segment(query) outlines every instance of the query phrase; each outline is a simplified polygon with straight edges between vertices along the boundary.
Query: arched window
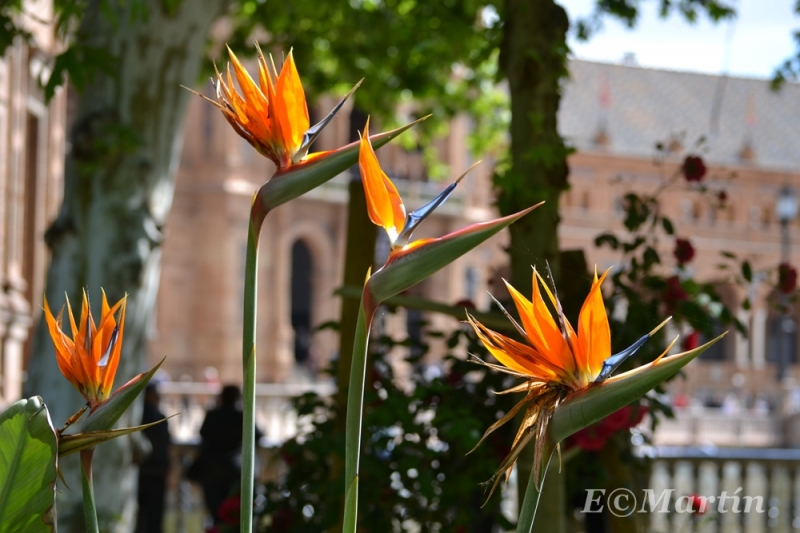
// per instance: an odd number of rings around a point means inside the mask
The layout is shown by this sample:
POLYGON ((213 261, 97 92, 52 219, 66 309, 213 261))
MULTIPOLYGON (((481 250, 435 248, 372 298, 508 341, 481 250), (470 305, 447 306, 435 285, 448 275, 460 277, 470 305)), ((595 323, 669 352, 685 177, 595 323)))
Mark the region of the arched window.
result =
POLYGON ((786 363, 793 364, 797 362, 797 350, 796 325, 794 317, 786 317, 780 313, 775 312, 770 314, 767 324, 766 350, 765 357, 767 361, 777 363, 781 361, 782 353, 786 352, 786 363))
POLYGON ((312 282, 313 262, 311 253, 307 245, 301 240, 296 240, 292 246, 291 257, 291 323, 295 333, 294 346, 295 361, 300 364, 305 364, 309 361, 311 341, 312 313, 312 282))

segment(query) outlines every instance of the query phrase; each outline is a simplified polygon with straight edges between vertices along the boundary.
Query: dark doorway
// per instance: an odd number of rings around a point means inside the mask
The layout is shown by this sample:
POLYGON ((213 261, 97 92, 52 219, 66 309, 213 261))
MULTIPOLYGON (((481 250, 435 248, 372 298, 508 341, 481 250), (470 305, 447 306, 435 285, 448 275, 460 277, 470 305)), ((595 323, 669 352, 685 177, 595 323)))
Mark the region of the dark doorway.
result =
POLYGON ((294 348, 295 359, 298 364, 308 364, 310 357, 311 333, 312 281, 313 262, 311 253, 308 247, 301 239, 292 244, 291 281, 291 323, 295 333, 294 348))

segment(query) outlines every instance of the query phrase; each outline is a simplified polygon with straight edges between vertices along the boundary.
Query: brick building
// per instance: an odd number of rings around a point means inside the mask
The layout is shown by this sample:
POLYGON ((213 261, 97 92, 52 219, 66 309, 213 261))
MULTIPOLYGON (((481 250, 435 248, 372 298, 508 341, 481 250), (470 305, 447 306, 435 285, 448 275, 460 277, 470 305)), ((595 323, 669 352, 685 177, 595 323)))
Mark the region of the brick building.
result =
MULTIPOLYGON (((730 285, 717 267, 721 251, 730 251, 751 262, 757 272, 775 268, 780 259, 780 237, 773 206, 781 186, 800 186, 800 154, 793 128, 800 120, 800 87, 790 84, 778 93, 770 91, 768 81, 655 70, 629 66, 573 61, 560 113, 561 132, 576 149, 570 160, 572 189, 563 197, 561 247, 585 249, 590 264, 610 266, 621 259, 594 247, 594 238, 604 230, 622 230, 620 199, 626 190, 652 191, 676 169, 687 153, 701 153, 710 167, 707 187, 728 194, 724 209, 705 201, 678 185, 660 195, 660 208, 676 222, 677 235, 690 238, 699 252, 690 266, 699 279, 718 281, 727 300, 736 306, 750 290, 755 306, 738 316, 751 330, 749 339, 733 334, 693 370, 688 388, 723 392, 731 388, 733 375, 745 373, 745 386, 754 393, 774 384, 772 335, 778 317, 768 302, 771 281, 759 275, 748 290, 730 285), (656 142, 662 142, 662 165, 654 164, 656 142)), ((270 165, 233 132, 214 108, 197 99, 188 112, 185 146, 164 248, 163 274, 150 351, 153 360, 169 355, 165 366, 174 379, 204 380, 204 371, 211 366, 223 381, 239 381, 241 294, 247 216, 251 194, 271 173, 270 165)), ((308 334, 315 325, 338 317, 339 300, 331 294, 340 284, 345 231, 347 174, 277 210, 268 220, 262 235, 259 292, 260 380, 281 381, 311 377, 335 354, 337 343, 331 333, 308 334)), ((503 263, 502 239, 494 239, 416 289, 430 299, 452 303, 464 298, 474 299, 480 307, 488 305, 485 289, 503 263)), ((450 202, 420 229, 433 236, 492 216, 489 164, 468 177, 450 202)), ((382 163, 412 205, 420 203, 446 184, 429 182, 418 156, 391 145, 378 152, 382 163)), ((472 162, 464 141, 468 120, 456 118, 440 152, 455 176, 472 162)), ((320 140, 318 150, 338 146, 356 137, 344 111, 320 140)), ((795 220, 790 229, 794 264, 800 259, 800 220, 795 220)), ((673 238, 663 238, 662 257, 670 257, 673 238)), ((391 317, 396 331, 402 329, 409 316, 391 317)), ((425 317, 446 326, 452 323, 438 316, 425 317)), ((322 113, 334 102, 322 101, 318 108, 322 113)))
MULTIPOLYGON (((608 267, 620 258, 592 247, 593 238, 603 230, 623 231, 620 200, 626 191, 653 192, 673 175, 687 153, 701 153, 710 169, 703 183, 710 191, 726 191, 724 206, 704 199, 681 180, 659 196, 659 209, 675 222, 676 236, 689 238, 698 252, 689 267, 699 280, 719 282, 719 291, 728 304, 738 309, 748 295, 754 304, 748 312, 739 308, 738 317, 747 327, 750 336, 729 335, 687 372, 688 380, 675 380, 673 387, 713 403, 713 397, 736 391, 744 398, 779 389, 776 381, 780 314, 776 311, 775 270, 781 259, 781 230, 774 210, 779 192, 786 185, 800 193, 800 156, 795 125, 800 121, 800 86, 791 83, 778 92, 771 91, 768 80, 734 78, 574 61, 559 117, 562 133, 577 149, 570 162, 572 189, 563 198, 561 241, 563 248, 586 248, 590 261, 608 267), (734 253, 741 260, 749 260, 756 275, 749 287, 730 283, 731 273, 717 268, 725 260, 722 251, 734 253), (661 165, 654 164, 657 143, 662 143, 661 165)), ((793 265, 800 261, 800 219, 794 218, 789 227, 789 251, 793 265)), ((791 378, 784 384, 791 389, 798 361, 796 330, 790 341, 791 378)), ((661 258, 671 260, 675 239, 662 238, 661 258)))
POLYGON ((30 327, 40 313, 47 257, 47 251, 43 237, 48 224, 55 217, 61 198, 65 143, 66 97, 64 91, 59 92, 48 105, 45 101, 37 80, 45 73, 50 58, 58 52, 58 44, 51 25, 42 23, 53 18, 51 1, 26 1, 19 23, 32 35, 29 43, 19 38, 0 58, 0 406, 20 398, 25 354, 29 348, 30 327))
MULTIPOLYGON (((161 285, 150 350, 152 357, 168 356, 164 369, 174 378, 202 381, 211 366, 222 381, 240 381, 242 290, 248 216, 252 195, 273 172, 272 164, 236 135, 218 111, 198 98, 190 103, 183 156, 178 175, 174 203, 166 231, 161 285)), ((262 232, 259 272, 259 379, 266 382, 311 379, 336 353, 338 342, 333 332, 311 333, 317 325, 337 318, 340 302, 332 293, 341 285, 346 225, 349 171, 269 215, 262 232)), ((466 297, 485 303, 488 266, 502 261, 502 240, 494 239, 472 252, 415 289, 436 300, 453 303, 466 297)), ((415 232, 415 237, 440 235, 493 216, 489 206, 491 169, 486 164, 461 183, 455 194, 415 232)), ((378 151, 384 169, 393 178, 409 208, 421 206, 449 183, 428 183, 420 155, 407 153, 392 143, 378 151)), ((359 138, 348 117, 350 110, 345 110, 323 132, 314 150, 332 149, 359 138)), ((464 171, 472 162, 458 133, 443 142, 454 177, 464 171)), ((415 314, 391 316, 389 328, 403 328, 405 320, 415 320, 415 314)), ((335 102, 324 98, 313 111, 326 112, 335 102)), ((456 131, 465 131, 466 119, 458 119, 456 131)), ((389 244, 378 241, 378 253, 389 244)), ((430 317, 435 321, 443 321, 443 317, 430 317)))

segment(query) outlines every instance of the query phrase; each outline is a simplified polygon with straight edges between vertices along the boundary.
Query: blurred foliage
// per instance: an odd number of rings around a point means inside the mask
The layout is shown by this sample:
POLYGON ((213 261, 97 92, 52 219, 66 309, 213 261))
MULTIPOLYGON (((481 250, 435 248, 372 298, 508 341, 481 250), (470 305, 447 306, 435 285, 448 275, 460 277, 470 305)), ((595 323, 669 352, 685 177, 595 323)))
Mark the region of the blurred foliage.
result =
POLYGON ((507 130, 510 118, 506 93, 498 88, 497 53, 501 32, 498 26, 484 24, 482 17, 486 3, 478 0, 355 0, 348 2, 318 2, 307 0, 280 3, 245 0, 232 16, 234 31, 228 41, 234 49, 254 53, 253 38, 257 37, 262 46, 279 54, 292 47, 306 88, 313 95, 325 92, 345 92, 360 78, 367 78, 355 95, 356 106, 382 119, 388 127, 409 121, 409 115, 420 116, 433 113, 437 120, 427 121, 415 129, 418 133, 407 137, 407 148, 423 147, 430 172, 441 176, 431 139, 447 133, 448 124, 445 118, 463 112, 471 117, 470 147, 473 153, 482 154, 497 148, 507 130))
POLYGON ((14 42, 17 38, 30 39, 30 32, 19 26, 17 22, 23 11, 23 0, 3 0, 0 4, 0 56, 5 55, 6 51, 14 42))
MULTIPOLYGON (((800 76, 800 30, 793 32, 793 37, 798 51, 795 55, 789 58, 775 70, 773 77, 772 84, 773 89, 779 89, 786 81, 797 81, 800 76)), ((800 15, 800 0, 795 0, 794 10, 795 16, 800 15)))
MULTIPOLYGON (((428 347, 408 339, 397 340, 383 334, 373 343, 364 404, 365 411, 361 465, 359 517, 363 531, 396 531, 399 524, 409 521, 419 524, 422 532, 450 531, 463 533, 492 531, 495 525, 507 530, 513 527, 500 513, 500 499, 497 495, 482 508, 486 494, 484 485, 508 451, 516 428, 509 426, 500 429, 470 455, 466 455, 490 424, 514 405, 509 396, 495 396, 494 391, 510 387, 517 380, 507 375, 493 372, 455 356, 453 350, 466 351, 485 357, 485 351, 469 329, 461 326, 445 340, 449 353, 442 359, 423 363, 428 347), (407 379, 398 378, 387 358, 388 351, 397 346, 411 347, 412 356, 405 360, 413 368, 407 379)), ((327 399, 309 393, 295 400, 300 420, 300 433, 281 447, 280 454, 287 469, 284 477, 267 485, 262 532, 319 532, 335 526, 340 516, 339 498, 343 482, 342 471, 337 472, 336 463, 343 460, 344 440, 332 431, 336 409, 327 399)), ((426 339, 439 339, 443 335, 428 331, 426 339)))
MULTIPOLYGON (((603 17, 610 15, 618 19, 630 28, 634 27, 639 18, 642 0, 597 0, 592 14, 575 22, 574 26, 576 34, 581 40, 586 40, 602 28, 603 17)), ((656 0, 659 7, 659 16, 667 17, 676 12, 689 22, 694 24, 700 15, 705 14, 711 21, 715 22, 736 17, 735 2, 712 0, 656 0)))

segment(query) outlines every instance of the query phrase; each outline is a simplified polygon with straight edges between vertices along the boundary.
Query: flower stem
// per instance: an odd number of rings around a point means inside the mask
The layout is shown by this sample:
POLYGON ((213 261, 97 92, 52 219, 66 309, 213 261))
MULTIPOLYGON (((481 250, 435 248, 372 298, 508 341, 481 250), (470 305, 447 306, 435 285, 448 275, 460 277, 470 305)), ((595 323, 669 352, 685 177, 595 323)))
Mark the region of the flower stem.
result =
POLYGON ((99 527, 97 517, 96 507, 93 489, 92 474, 92 464, 94 448, 80 450, 81 476, 85 525, 87 533, 99 533, 99 527))
POLYGON ((241 485, 240 532, 251 533, 253 525, 253 515, 255 460, 255 394, 256 372, 256 343, 258 244, 261 226, 265 215, 254 207, 251 212, 246 253, 244 289, 243 332, 243 423, 241 471, 241 485))
POLYGON ((546 463, 542 469, 541 478, 538 483, 534 476, 535 469, 531 468, 530 477, 528 481, 523 501, 520 509, 520 513, 516 529, 516 533, 532 533, 535 519, 538 507, 544 487, 544 481, 550 466, 553 454, 553 452, 544 454, 548 458, 546 463), (537 485, 543 489, 541 491, 537 489, 537 485))
POLYGON ((368 347, 370 329, 376 306, 369 293, 368 284, 362 294, 354 341, 349 384, 346 419, 345 448, 345 501, 343 533, 355 533, 357 521, 358 497, 358 481, 364 393, 368 347))

